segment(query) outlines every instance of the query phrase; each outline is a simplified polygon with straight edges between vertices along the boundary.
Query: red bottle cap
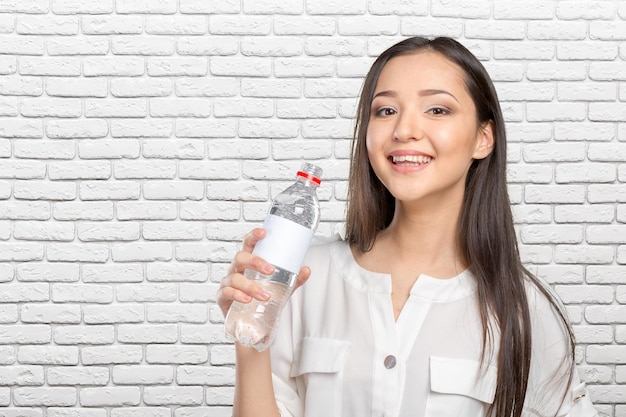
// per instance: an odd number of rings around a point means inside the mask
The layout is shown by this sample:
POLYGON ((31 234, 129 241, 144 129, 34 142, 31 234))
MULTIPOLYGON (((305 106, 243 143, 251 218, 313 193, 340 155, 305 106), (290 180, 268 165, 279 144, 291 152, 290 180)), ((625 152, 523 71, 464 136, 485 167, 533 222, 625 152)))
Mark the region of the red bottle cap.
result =
POLYGON ((320 183, 321 185, 321 180, 318 178, 309 173, 301 171, 298 171, 296 175, 307 179, 314 182, 319 185, 320 183))

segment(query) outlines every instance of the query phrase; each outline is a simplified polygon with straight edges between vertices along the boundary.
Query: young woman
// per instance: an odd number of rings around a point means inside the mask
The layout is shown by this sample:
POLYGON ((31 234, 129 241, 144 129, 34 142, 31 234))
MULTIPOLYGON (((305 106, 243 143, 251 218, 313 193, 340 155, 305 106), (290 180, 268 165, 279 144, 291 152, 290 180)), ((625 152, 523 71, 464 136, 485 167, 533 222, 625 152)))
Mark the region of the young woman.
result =
MULTIPOLYGON (((274 344, 263 353, 237 345, 234 416, 332 416, 465 417, 554 416, 591 417, 597 415, 575 370, 572 333, 562 308, 551 292, 521 265, 506 185, 506 141, 504 123, 494 86, 480 62, 463 46, 450 38, 409 38, 384 51, 374 63, 365 80, 358 109, 350 177, 345 240, 311 247, 298 281, 300 287, 287 303, 274 344)), ((267 273, 272 267, 249 252, 265 233, 257 228, 247 236, 218 292, 218 303, 225 315, 233 300, 267 299, 258 285, 242 276, 245 267, 267 273)))

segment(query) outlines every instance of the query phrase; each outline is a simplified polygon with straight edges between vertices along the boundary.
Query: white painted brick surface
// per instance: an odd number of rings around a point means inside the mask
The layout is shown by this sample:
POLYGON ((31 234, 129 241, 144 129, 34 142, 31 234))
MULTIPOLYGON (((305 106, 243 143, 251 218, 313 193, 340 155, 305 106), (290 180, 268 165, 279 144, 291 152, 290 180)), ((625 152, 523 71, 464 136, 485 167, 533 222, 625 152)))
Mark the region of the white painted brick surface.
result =
POLYGON ((223 318, 215 302, 216 289, 244 235, 263 221, 270 199, 287 185, 303 159, 314 161, 324 167, 324 182, 319 191, 323 216, 318 235, 330 235, 342 226, 356 100, 369 65, 382 50, 407 36, 455 36, 479 57, 494 80, 507 122, 509 145, 508 182, 522 257, 529 268, 554 287, 566 305, 577 336, 581 376, 602 416, 626 417, 626 65, 626 1, 573 0, 569 1, 305 0, 0 0, 0 337, 0 416, 75 417, 230 417, 234 382, 234 349, 223 333, 223 318))

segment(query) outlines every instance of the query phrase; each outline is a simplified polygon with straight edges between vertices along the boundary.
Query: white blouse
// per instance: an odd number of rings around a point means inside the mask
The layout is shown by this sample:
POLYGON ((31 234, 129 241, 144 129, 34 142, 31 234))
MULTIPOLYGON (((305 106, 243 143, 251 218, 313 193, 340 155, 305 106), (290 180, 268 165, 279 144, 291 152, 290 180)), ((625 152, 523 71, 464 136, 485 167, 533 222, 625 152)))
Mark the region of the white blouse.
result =
MULTIPOLYGON (((313 270, 308 282, 296 291, 285 308, 271 352, 274 390, 282 416, 305 417, 475 417, 484 416, 495 395, 497 372, 497 351, 490 352, 481 369, 482 330, 475 292, 474 277, 466 271, 451 279, 439 279, 423 275, 417 279, 396 322, 391 301, 391 280, 389 275, 367 271, 358 265, 346 243, 339 241, 327 244, 312 246, 304 263, 313 270)), ((548 301, 534 288, 529 288, 533 334, 531 371, 524 416, 554 416, 589 417, 597 416, 584 386, 576 373, 570 385, 567 380, 567 339, 563 328, 548 301)), ((492 346, 499 346, 497 333, 492 346)))

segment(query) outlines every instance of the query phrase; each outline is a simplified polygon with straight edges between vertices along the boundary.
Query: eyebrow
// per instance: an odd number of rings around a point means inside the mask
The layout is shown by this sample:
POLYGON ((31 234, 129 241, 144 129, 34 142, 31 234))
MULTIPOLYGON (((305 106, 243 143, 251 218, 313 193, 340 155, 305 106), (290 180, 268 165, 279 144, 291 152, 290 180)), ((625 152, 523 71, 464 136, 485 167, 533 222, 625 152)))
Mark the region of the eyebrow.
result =
MULTIPOLYGON (((425 90, 421 90, 418 92, 418 96, 423 97, 436 95, 441 94, 447 95, 451 97, 456 101, 460 103, 458 99, 451 93, 445 90, 437 89, 427 89, 425 90)), ((372 97, 375 98, 379 96, 392 97, 396 97, 397 93, 391 90, 385 90, 377 93, 372 97)))

